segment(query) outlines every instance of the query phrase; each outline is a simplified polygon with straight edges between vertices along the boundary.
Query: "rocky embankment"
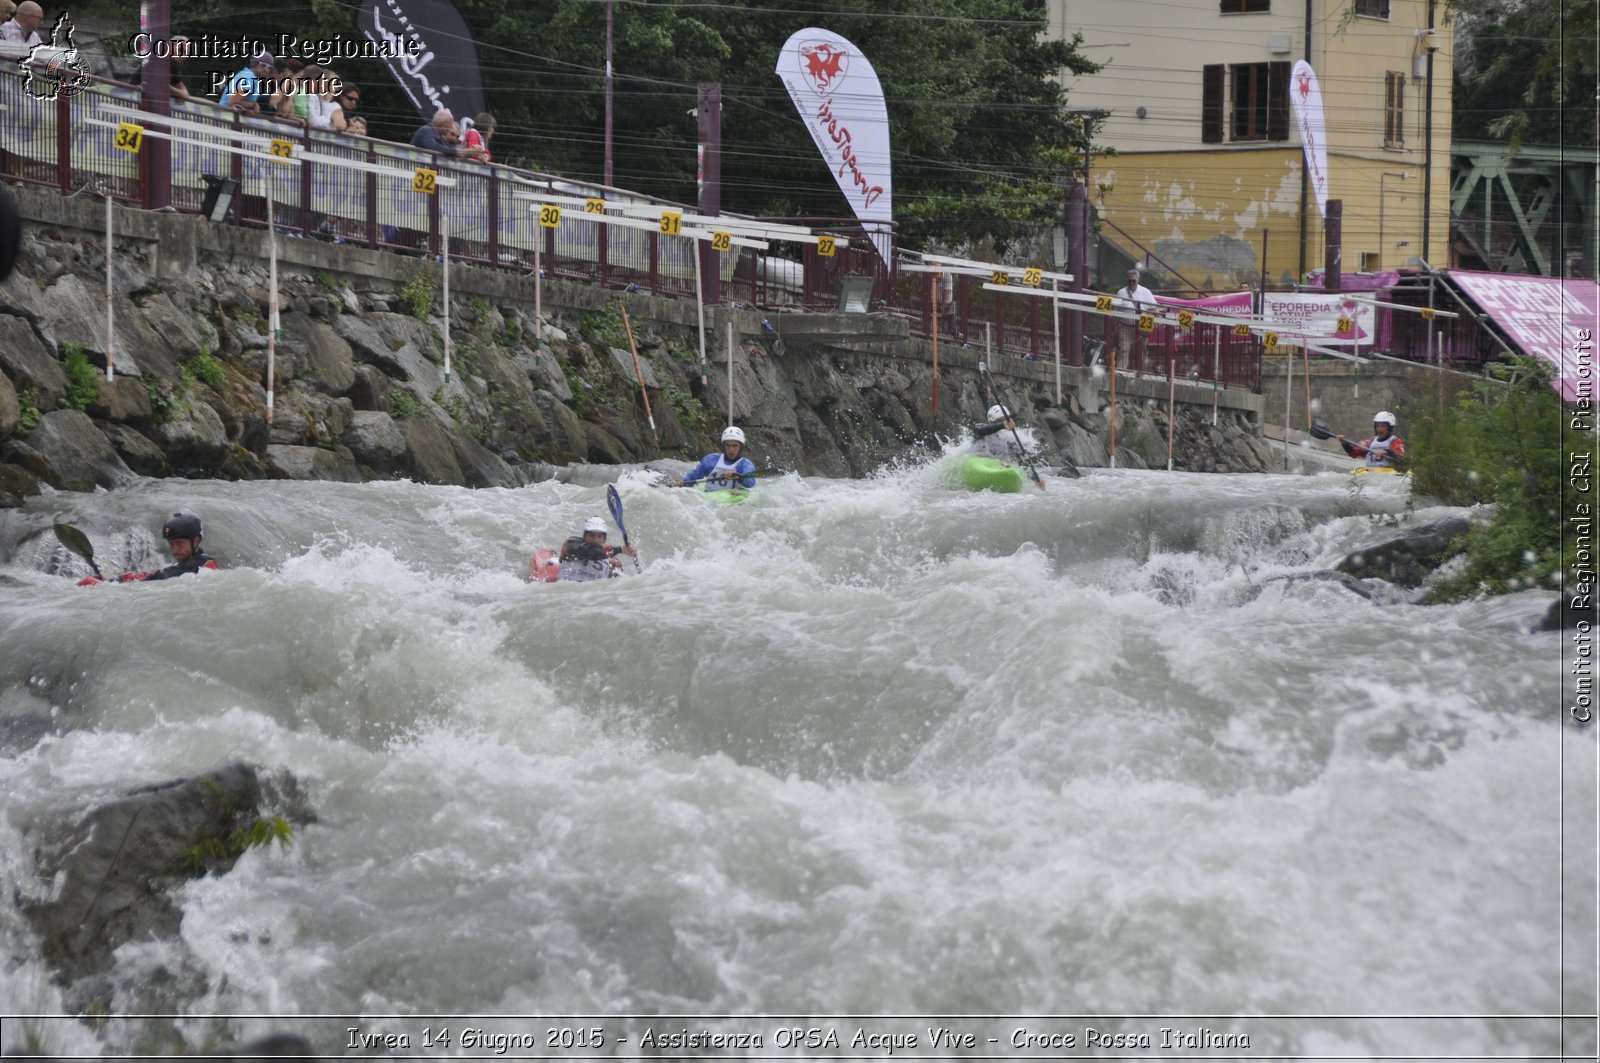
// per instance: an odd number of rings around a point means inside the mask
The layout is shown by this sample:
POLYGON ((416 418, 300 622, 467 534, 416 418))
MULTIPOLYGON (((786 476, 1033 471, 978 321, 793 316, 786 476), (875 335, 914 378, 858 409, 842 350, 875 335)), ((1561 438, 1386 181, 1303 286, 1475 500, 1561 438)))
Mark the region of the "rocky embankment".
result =
MULTIPOLYGON (((133 213, 121 220, 112 282, 116 337, 113 380, 105 380, 107 336, 103 237, 88 222, 98 207, 24 191, 25 227, 17 271, 0 289, 0 505, 15 505, 45 484, 68 491, 117 486, 140 476, 362 480, 392 478, 472 486, 517 486, 551 465, 697 457, 712 450, 727 416, 726 321, 735 323, 732 409, 761 463, 818 475, 851 476, 932 448, 981 417, 988 404, 973 350, 945 347, 936 411, 929 354, 898 318, 774 314, 777 331, 763 333, 760 313, 721 309, 710 314, 708 364, 701 364, 692 305, 557 280, 543 284, 544 321, 535 321, 532 278, 459 267, 452 271, 451 374, 445 372, 438 262, 300 240, 281 240, 281 331, 275 351, 274 417, 267 418, 268 280, 263 234, 180 216, 133 213), (639 358, 637 374, 619 308, 629 307, 639 358), (637 378, 644 378, 656 431, 646 418, 637 378)), ((1057 406, 1042 365, 1011 360, 996 373, 1040 444, 1044 464, 1107 465, 1108 418, 1093 387, 1072 387, 1057 406)), ((1225 411, 1217 426, 1199 406, 1179 409, 1177 467, 1205 471, 1260 471, 1271 458, 1249 414, 1225 411)), ((1117 465, 1134 468, 1166 465, 1166 413, 1154 399, 1122 404, 1117 465)))

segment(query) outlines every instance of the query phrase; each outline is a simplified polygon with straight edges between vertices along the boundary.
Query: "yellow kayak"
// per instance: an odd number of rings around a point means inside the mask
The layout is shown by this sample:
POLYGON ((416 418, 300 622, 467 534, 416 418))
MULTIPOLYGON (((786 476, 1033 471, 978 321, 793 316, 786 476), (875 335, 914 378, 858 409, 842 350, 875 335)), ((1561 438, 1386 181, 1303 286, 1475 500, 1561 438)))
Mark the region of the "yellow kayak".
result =
POLYGON ((1351 469, 1351 475, 1406 475, 1408 471, 1389 466, 1372 466, 1362 465, 1351 469))

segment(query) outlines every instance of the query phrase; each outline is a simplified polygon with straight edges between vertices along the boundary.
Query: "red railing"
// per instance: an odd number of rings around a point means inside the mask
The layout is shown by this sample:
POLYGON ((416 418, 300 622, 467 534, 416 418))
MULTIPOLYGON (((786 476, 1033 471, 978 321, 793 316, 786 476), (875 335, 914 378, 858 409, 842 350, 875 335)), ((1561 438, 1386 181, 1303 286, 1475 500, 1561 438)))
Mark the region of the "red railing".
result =
MULTIPOLYGON (((559 227, 541 227, 524 195, 590 196, 692 211, 694 207, 606 186, 497 164, 449 161, 403 144, 314 130, 275 118, 246 117, 205 100, 172 104, 173 116, 210 127, 296 142, 304 153, 384 166, 408 175, 422 166, 456 182, 430 196, 412 189, 409 178, 360 172, 308 158, 295 167, 225 152, 190 129, 172 148, 171 205, 182 212, 198 213, 206 190, 205 175, 228 176, 240 183, 232 218, 244 226, 265 227, 269 186, 279 233, 431 257, 442 254, 444 238, 454 260, 530 273, 537 263, 546 275, 679 297, 694 297, 693 240, 583 221, 582 210, 564 210, 559 227)), ((53 187, 68 196, 84 189, 148 207, 151 190, 140 155, 116 149, 114 125, 125 118, 107 107, 139 107, 139 87, 101 79, 52 100, 36 100, 23 90, 27 74, 17 61, 0 59, 0 177, 53 187)), ((766 254, 706 255, 704 263, 718 268, 718 285, 706 284, 708 300, 768 309, 836 310, 847 285, 858 277, 870 281, 869 311, 904 314, 922 336, 932 333, 929 275, 898 273, 885 263, 866 230, 854 218, 765 218, 835 235, 835 254, 823 256, 816 245, 772 241, 766 254)), ((1045 299, 983 290, 983 277, 956 277, 953 309, 940 322, 945 337, 981 346, 987 322, 996 353, 1032 359, 1053 357, 1055 340, 1045 299)), ((1227 344, 1220 378, 1227 384, 1260 388, 1259 350, 1252 357, 1227 344)), ((1119 365, 1165 370, 1165 349, 1180 341, 1157 335, 1142 349, 1121 354, 1119 365)), ((1064 365, 1088 365, 1099 346, 1089 337, 1082 351, 1061 351, 1064 365)), ((1200 379, 1211 380, 1211 363, 1200 357, 1195 364, 1200 379)))

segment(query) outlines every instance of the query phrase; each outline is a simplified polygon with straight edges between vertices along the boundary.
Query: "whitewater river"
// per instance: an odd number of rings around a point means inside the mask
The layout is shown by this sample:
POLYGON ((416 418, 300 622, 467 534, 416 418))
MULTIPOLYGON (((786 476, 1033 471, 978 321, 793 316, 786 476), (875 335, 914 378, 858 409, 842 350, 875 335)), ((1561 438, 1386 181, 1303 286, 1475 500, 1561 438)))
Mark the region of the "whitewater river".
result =
MULTIPOLYGON (((930 466, 854 482, 786 477, 764 483, 759 506, 721 507, 632 471, 619 484, 644 573, 595 584, 526 585, 527 557, 606 512, 604 488, 554 484, 476 491, 409 484, 150 482, 112 493, 50 495, 0 519, 0 712, 54 716, 56 734, 0 753, 2 1011, 52 1013, 63 1006, 16 906, 44 894, 21 829, 31 816, 242 759, 296 775, 317 815, 285 849, 252 850, 231 873, 184 886, 182 941, 129 945, 117 954, 118 1009, 229 1016, 227 1034, 304 1033, 325 1053, 371 1052, 350 1040, 391 1034, 401 1055, 469 1053, 497 1035, 507 1055, 965 1056, 1553 1058, 1562 1049, 1561 1011, 1594 1012, 1593 735, 1564 729, 1559 634, 1528 634, 1548 594, 1437 608, 1375 603, 1326 581, 1274 578, 1326 569, 1405 513, 1403 484, 1352 486, 1349 476, 1225 476, 1099 471, 1012 497, 958 492, 930 466), (159 521, 177 509, 199 512, 224 571, 172 583, 74 589, 86 566, 37 532, 57 517, 84 529, 108 571, 161 564, 159 521), (701 1031, 758 1036, 761 1049, 687 1041, 701 1031), (199 992, 165 991, 162 970, 191 972, 199 992), (929 1027, 943 1025, 958 1041, 931 1046, 929 1027)), ((54 1052, 91 1053, 129 1031, 55 1020, 33 1025, 54 1052)), ((1566 1049, 1594 1057, 1593 1022, 1567 1025, 1566 1049)), ((200 1043, 218 1027, 197 1017, 186 1027, 200 1043)))

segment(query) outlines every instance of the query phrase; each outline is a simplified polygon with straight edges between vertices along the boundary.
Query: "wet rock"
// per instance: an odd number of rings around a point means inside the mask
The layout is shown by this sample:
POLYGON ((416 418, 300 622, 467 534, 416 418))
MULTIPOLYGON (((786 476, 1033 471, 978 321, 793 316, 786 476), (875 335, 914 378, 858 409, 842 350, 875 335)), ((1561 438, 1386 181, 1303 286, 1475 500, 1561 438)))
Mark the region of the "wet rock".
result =
POLYGON ((618 370, 628 379, 636 381, 641 374, 647 388, 657 388, 661 386, 655 374, 652 362, 648 358, 641 356, 638 361, 639 371, 636 375, 633 356, 630 351, 612 347, 607 349, 618 370))
POLYGON ((41 494, 40 478, 19 464, 0 464, 0 508, 14 508, 22 505, 26 499, 41 494))
POLYGON ((439 422, 409 416, 398 423, 406 444, 406 462, 414 478, 423 483, 436 484, 465 485, 465 477, 457 461, 450 437, 439 422))
POLYGON ((320 480, 356 483, 362 482, 364 478, 348 450, 342 455, 333 450, 310 446, 270 445, 267 449, 267 457, 292 480, 320 480))
POLYGON ((21 409, 17 394, 10 380, 5 375, 0 375, 0 439, 5 439, 13 433, 20 423, 21 409))
POLYGON ((271 442, 276 444, 321 446, 342 440, 354 410, 349 398, 331 398, 320 393, 293 391, 279 394, 273 424, 269 430, 271 442))
POLYGON ((127 376, 117 376, 113 381, 107 381, 102 373, 96 375, 96 398, 88 404, 87 412, 93 416, 115 422, 146 421, 153 415, 149 391, 141 380, 127 376))
POLYGON ((508 487, 519 486, 522 481, 504 460, 490 451, 468 433, 463 427, 453 422, 443 422, 442 426, 446 435, 449 439, 456 462, 461 471, 465 485, 471 487, 508 487))
POLYGON ((350 450, 356 461, 381 475, 391 475, 401 468, 407 444, 405 436, 389 414, 375 410, 358 410, 352 413, 343 441, 350 450))
POLYGON ((1359 579, 1344 572, 1326 570, 1310 573, 1301 573, 1264 580, 1261 587, 1276 583, 1288 586, 1298 583, 1323 582, 1334 584, 1378 605, 1408 604, 1416 599, 1415 593, 1380 579, 1359 579))
POLYGON ((0 315, 0 370, 17 386, 24 389, 30 386, 37 391, 36 405, 39 410, 48 411, 56 409, 67 392, 69 383, 61 364, 46 348, 27 321, 19 317, 0 315))
POLYGON ((1375 577, 1409 588, 1419 587, 1427 575, 1451 555, 1456 540, 1466 535, 1472 524, 1465 516, 1452 516, 1404 530, 1387 540, 1349 555, 1338 563, 1337 570, 1358 577, 1375 577))
POLYGON ((394 382, 377 367, 369 365, 354 366, 354 378, 348 394, 356 410, 391 412, 391 395, 394 389, 394 382))
POLYGON ((212 473, 228 455, 229 443, 225 427, 218 415, 210 406, 191 395, 177 405, 171 412, 170 419, 156 426, 154 430, 155 438, 164 446, 169 462, 179 475, 202 476, 212 473))
POLYGON ((182 914, 170 891, 189 879, 230 871, 252 838, 272 837, 272 816, 281 816, 285 824, 303 824, 312 818, 291 775, 268 778, 252 765, 230 764, 202 775, 156 785, 106 800, 81 813, 46 816, 19 825, 33 852, 38 881, 51 885, 46 896, 21 901, 20 908, 41 941, 43 957, 67 989, 74 1009, 112 999, 108 980, 117 948, 131 941, 177 940, 182 914))
POLYGON ((332 396, 344 396, 355 383, 356 375, 352 346, 329 325, 301 314, 292 314, 284 317, 283 326, 285 337, 299 344, 305 368, 304 379, 332 396))
POLYGON ((88 416, 76 410, 57 410, 42 417, 38 426, 24 438, 11 440, 0 449, 0 459, 20 466, 49 485, 61 490, 92 491, 97 485, 110 488, 132 483, 137 478, 88 416))
POLYGON ((1597 614, 1595 594, 1591 593, 1580 596, 1564 591, 1549 606, 1538 626, 1538 630, 1551 631, 1573 629, 1581 623, 1587 623, 1592 627, 1600 625, 1600 618, 1597 614))
POLYGON ((536 392, 536 400, 550 430, 550 437, 547 445, 548 457, 557 462, 564 462, 584 460, 588 449, 588 442, 584 422, 553 394, 547 391, 536 392))
POLYGON ((171 469, 164 452, 155 442, 131 427, 119 424, 100 424, 99 428, 125 463, 135 472, 142 476, 159 477, 170 475, 171 469))

